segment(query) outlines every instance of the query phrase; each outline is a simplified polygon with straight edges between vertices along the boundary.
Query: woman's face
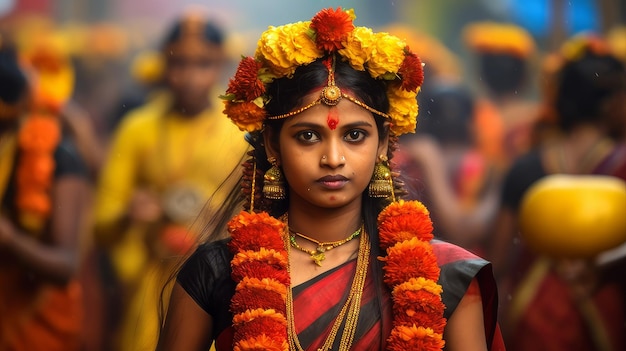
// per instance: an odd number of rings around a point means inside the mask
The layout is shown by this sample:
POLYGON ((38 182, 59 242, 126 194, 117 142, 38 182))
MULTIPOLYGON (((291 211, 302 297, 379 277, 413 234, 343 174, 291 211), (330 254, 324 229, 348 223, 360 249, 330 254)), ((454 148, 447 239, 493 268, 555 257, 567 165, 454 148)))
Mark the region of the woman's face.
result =
MULTIPOLYGON (((321 104, 315 106, 286 120, 279 135, 279 153, 276 157, 281 165, 289 186, 289 198, 292 205, 299 201, 315 207, 330 208, 337 208, 352 204, 360 206, 361 197, 363 192, 369 184, 378 155, 387 153, 387 140, 379 141, 379 135, 375 120, 371 113, 346 99, 342 99, 337 106, 331 107, 321 104), (329 128, 328 117, 337 117, 339 122, 335 128, 329 128)), ((310 94, 304 102, 304 106, 319 97, 319 92, 310 94)))
POLYGON ((197 39, 181 40, 170 45, 167 50, 166 80, 175 98, 177 107, 184 112, 194 114, 199 112, 206 107, 210 90, 219 79, 224 58, 224 53, 222 48, 214 44, 197 39))

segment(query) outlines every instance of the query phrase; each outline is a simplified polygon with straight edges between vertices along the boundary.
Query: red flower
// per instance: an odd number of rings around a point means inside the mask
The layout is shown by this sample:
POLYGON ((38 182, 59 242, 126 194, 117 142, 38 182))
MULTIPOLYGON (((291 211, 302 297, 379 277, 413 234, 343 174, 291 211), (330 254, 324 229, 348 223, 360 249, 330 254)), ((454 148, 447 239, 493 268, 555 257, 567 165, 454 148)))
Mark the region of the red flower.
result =
POLYGON ((252 102, 241 102, 239 103, 231 101, 224 101, 225 105, 224 113, 243 131, 250 131, 259 130, 263 127, 263 122, 266 116, 266 111, 252 102))
POLYGON ((384 281, 391 287, 409 280, 411 277, 423 277, 437 282, 440 272, 436 258, 429 243, 415 239, 411 241, 398 245, 388 249, 388 255, 380 260, 387 262, 383 268, 385 272, 384 281))
POLYGON ((399 69, 398 73, 402 80, 401 88, 407 91, 415 91, 422 85, 424 78, 424 74, 421 60, 416 54, 410 51, 408 47, 405 50, 405 56, 403 61, 399 69))
POLYGON ((257 261, 249 261, 233 267, 231 275, 235 281, 240 281, 245 277, 261 279, 267 277, 272 278, 288 286, 290 280, 288 272, 283 266, 276 264, 268 264, 267 262, 257 261))
POLYGON ((317 13, 313 18, 311 22, 311 27, 316 33, 316 42, 318 47, 322 50, 329 51, 333 51, 341 49, 344 47, 342 41, 346 40, 348 35, 354 28, 354 24, 350 15, 339 7, 335 11, 332 8, 324 9, 317 13))
POLYGON ((445 319, 440 318, 444 312, 444 305, 439 295, 435 295, 427 291, 423 290, 414 291, 408 290, 404 290, 394 295, 393 302, 394 319, 403 325, 419 325, 431 327, 437 333, 442 333, 445 326, 445 319))
POLYGON ((235 313, 243 312, 249 309, 252 310, 258 308, 269 309, 273 309, 278 312, 285 313, 286 307, 284 298, 278 293, 273 291, 254 288, 248 288, 250 289, 245 289, 235 294, 231 300, 231 310, 235 313))
POLYGON ((286 329, 284 325, 271 318, 265 317, 260 317, 246 323, 244 323, 238 326, 235 331, 235 340, 244 340, 251 339, 260 334, 259 330, 271 340, 286 340, 287 336, 286 329))
POLYGON ((265 86, 258 78, 258 71, 261 67, 263 65, 252 57, 244 57, 240 62, 237 70, 233 78, 230 79, 226 93, 235 95, 235 100, 251 101, 262 95, 265 91, 265 86))

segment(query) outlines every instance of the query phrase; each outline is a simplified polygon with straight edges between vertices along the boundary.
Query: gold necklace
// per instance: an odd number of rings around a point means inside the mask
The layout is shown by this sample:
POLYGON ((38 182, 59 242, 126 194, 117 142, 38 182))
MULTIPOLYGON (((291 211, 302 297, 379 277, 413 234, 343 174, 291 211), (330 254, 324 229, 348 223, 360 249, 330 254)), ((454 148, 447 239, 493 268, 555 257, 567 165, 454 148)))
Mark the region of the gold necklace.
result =
MULTIPOLYGON (((362 297, 369 264, 370 244, 367 235, 363 235, 360 241, 355 273, 349 294, 342 308, 336 318, 327 338, 322 346, 317 351, 326 351, 331 350, 338 332, 345 318, 345 323, 338 350, 341 351, 348 351, 353 342, 359 317, 362 297)), ((292 287, 287 290, 286 306, 288 323, 287 325, 290 348, 300 351, 304 351, 299 341, 295 324, 292 287)), ((290 274, 290 266, 288 266, 288 271, 290 274)), ((360 233, 362 228, 357 231, 360 233)))
POLYGON ((362 224, 356 231, 346 238, 341 240, 329 242, 321 242, 298 232, 296 232, 291 229, 289 229, 290 234, 289 238, 291 246, 297 249, 310 255, 315 264, 321 267, 321 263, 325 258, 325 252, 340 246, 350 241, 356 237, 359 236, 363 228, 362 224), (308 241, 315 243, 317 246, 315 250, 309 250, 299 245, 296 241, 296 236, 300 237, 308 241))

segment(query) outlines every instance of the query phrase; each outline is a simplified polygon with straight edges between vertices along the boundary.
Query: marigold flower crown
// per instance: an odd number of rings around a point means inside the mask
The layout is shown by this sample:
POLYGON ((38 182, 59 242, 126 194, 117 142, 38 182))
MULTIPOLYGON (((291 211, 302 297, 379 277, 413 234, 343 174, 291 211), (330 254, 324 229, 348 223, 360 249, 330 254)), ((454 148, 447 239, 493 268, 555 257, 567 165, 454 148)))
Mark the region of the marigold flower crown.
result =
POLYGON ((371 112, 391 120, 391 134, 398 135, 414 132, 417 121, 418 107, 416 98, 423 81, 423 69, 421 60, 408 46, 404 41, 397 37, 384 32, 374 33, 371 28, 354 26, 353 22, 356 17, 352 9, 343 11, 340 7, 335 10, 331 8, 322 10, 309 21, 298 22, 276 27, 270 26, 260 37, 254 57, 243 57, 234 76, 230 81, 225 95, 221 96, 225 103, 224 113, 243 131, 253 132, 261 130, 266 119, 274 119, 290 117, 320 103, 328 104, 328 95, 323 92, 319 99, 303 108, 278 116, 268 116, 264 107, 272 97, 266 94, 266 87, 276 79, 287 77, 292 78, 295 71, 299 66, 307 65, 318 59, 329 56, 348 62, 355 70, 366 71, 375 79, 381 79, 388 82, 387 93, 390 105, 389 111, 378 111, 352 96, 340 91, 333 83, 333 91, 324 91, 328 93, 333 93, 331 102, 337 103, 339 98, 346 98, 371 112))

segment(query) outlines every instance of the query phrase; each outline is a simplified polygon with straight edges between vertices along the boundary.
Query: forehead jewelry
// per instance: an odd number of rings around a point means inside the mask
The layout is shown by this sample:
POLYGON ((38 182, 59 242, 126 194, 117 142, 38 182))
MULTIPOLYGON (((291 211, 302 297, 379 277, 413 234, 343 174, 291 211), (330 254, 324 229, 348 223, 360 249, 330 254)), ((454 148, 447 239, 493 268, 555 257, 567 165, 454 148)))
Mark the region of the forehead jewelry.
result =
POLYGON ((308 104, 291 112, 279 115, 266 117, 271 120, 286 118, 296 115, 305 111, 312 107, 321 103, 331 107, 327 118, 327 122, 330 129, 334 130, 339 122, 337 111, 332 107, 337 105, 343 97, 344 98, 374 114, 376 114, 384 118, 391 120, 391 116, 388 114, 377 110, 369 106, 357 99, 341 91, 341 89, 335 84, 334 65, 335 59, 334 55, 323 61, 329 72, 328 77, 327 84, 322 90, 319 98, 308 104))

